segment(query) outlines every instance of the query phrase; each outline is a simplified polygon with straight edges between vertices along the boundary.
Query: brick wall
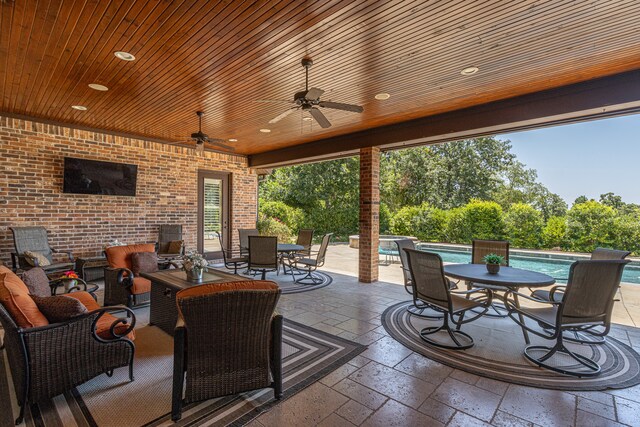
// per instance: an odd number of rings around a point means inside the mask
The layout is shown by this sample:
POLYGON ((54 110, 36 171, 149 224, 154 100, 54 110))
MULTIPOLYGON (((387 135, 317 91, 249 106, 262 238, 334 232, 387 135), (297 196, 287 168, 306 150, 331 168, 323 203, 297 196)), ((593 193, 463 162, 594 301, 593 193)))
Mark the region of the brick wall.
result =
POLYGON ((360 195, 359 203, 360 207, 359 218, 359 281, 369 283, 377 281, 379 273, 379 219, 380 197, 379 187, 380 173, 380 150, 377 146, 360 149, 360 195))
MULTIPOLYGON (((247 168, 247 161, 244 157, 207 152, 201 157, 195 156, 193 150, 186 148, 10 118, 0 116, 0 259, 9 265, 13 242, 9 226, 40 225, 46 227, 53 247, 73 250, 75 255, 95 255, 100 252, 103 244, 115 238, 127 243, 156 241, 160 224, 182 224, 186 248, 196 248, 197 200, 197 169, 231 172, 232 204, 231 229, 255 227, 257 203, 257 176, 247 168), (133 164, 138 165, 137 195, 133 197, 67 194, 62 193, 63 160, 65 156, 133 164)), ((237 234, 234 230, 233 239, 237 245, 237 234)))

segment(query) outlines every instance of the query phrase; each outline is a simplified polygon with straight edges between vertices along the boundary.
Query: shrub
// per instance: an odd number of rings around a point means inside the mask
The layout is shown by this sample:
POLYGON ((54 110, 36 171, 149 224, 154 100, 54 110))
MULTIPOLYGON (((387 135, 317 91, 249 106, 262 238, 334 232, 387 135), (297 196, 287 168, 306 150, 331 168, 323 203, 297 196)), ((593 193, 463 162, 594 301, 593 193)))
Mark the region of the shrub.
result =
POLYGON ((278 219, 269 217, 262 213, 260 213, 258 217, 257 226, 258 230, 261 235, 271 236, 275 236, 278 238, 278 242, 285 243, 292 243, 294 240, 292 232, 288 226, 278 219))
POLYGON ((618 232, 614 243, 616 249, 631 251, 635 257, 640 255, 640 217, 635 215, 624 215, 617 218, 617 226, 618 232))
POLYGON ((441 242, 446 240, 446 233, 447 213, 440 209, 430 207, 427 203, 417 206, 410 206, 402 208, 395 214, 391 220, 391 232, 397 235, 414 236, 423 241, 441 242))
POLYGON ((380 234, 388 234, 391 228, 390 223, 391 223, 392 215, 388 206, 384 203, 380 203, 379 220, 379 230, 380 234))
POLYGON ((616 234, 616 214, 614 209, 595 201, 591 200, 583 203, 574 204, 567 214, 567 235, 570 242, 571 249, 576 251, 591 252, 598 246, 612 247, 614 243, 616 234))
POLYGON ((418 217, 420 213, 420 206, 405 206, 396 212, 390 220, 390 229, 392 233, 396 235, 413 236, 418 226, 418 217))
POLYGON ((548 220, 542 231, 542 239, 544 247, 549 248, 556 248, 565 249, 569 246, 567 238, 567 219, 563 216, 551 216, 548 220))
POLYGON ((499 239, 503 238, 505 228, 502 207, 496 202, 473 200, 461 208, 450 210, 447 228, 447 236, 452 243, 469 243, 474 239, 499 239))
POLYGON ((267 217, 274 218, 279 220, 286 224, 288 228, 294 232, 297 232, 301 227, 303 221, 304 215, 301 209, 292 207, 280 201, 268 201, 260 200, 259 207, 259 212, 267 217))
POLYGON ((541 237, 544 224, 541 212, 529 205, 524 203, 513 203, 505 215, 504 219, 506 235, 511 244, 515 247, 522 248, 539 248, 541 244, 541 237))

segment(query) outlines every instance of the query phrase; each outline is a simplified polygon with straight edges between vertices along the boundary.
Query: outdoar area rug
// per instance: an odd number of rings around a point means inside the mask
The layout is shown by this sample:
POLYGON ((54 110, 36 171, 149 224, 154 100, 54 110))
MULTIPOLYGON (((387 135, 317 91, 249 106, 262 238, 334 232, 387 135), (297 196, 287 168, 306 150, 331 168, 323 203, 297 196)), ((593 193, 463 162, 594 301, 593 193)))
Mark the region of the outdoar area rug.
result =
MULTIPOLYGON (((135 382, 128 382, 128 368, 116 369, 111 379, 103 374, 76 388, 51 400, 32 407, 25 413, 25 426, 81 426, 128 427, 173 425, 170 417, 173 359, 173 339, 156 327, 144 326, 136 330, 136 353, 134 365, 135 382)), ((331 372, 364 350, 367 347, 294 322, 285 320, 283 331, 283 364, 284 400, 331 372)), ((243 425, 279 402, 273 399, 273 389, 265 389, 233 396, 220 398, 192 404, 185 407, 179 425, 243 425)), ((0 402, 11 402, 11 406, 3 406, 2 411, 9 410, 4 419, 13 412, 13 420, 17 415, 18 409, 10 377, 6 352, 2 352, 0 359, 0 402)))

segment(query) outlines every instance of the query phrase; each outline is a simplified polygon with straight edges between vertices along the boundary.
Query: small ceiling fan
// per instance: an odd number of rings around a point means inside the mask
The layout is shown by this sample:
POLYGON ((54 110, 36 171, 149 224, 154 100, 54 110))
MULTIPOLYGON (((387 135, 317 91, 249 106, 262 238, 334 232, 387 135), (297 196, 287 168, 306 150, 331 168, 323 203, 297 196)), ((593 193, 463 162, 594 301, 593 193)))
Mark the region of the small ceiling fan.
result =
POLYGON ((201 111, 197 111, 196 113, 199 119, 199 128, 198 132, 192 133, 190 140, 169 143, 170 145, 174 145, 183 144, 187 142, 195 142, 194 148, 198 153, 202 153, 205 148, 205 143, 230 151, 235 151, 235 148, 229 145, 223 143, 226 141, 223 139, 211 138, 206 134, 202 132, 202 118, 205 113, 201 111))
POLYGON ((313 61, 308 58, 303 58, 301 63, 305 70, 305 90, 295 93, 293 101, 277 100, 259 100, 259 102, 287 102, 295 105, 269 121, 272 124, 278 122, 292 113, 297 110, 308 111, 315 121, 323 128, 328 128, 332 125, 318 107, 361 113, 364 111, 364 107, 357 105, 325 101, 321 101, 320 98, 325 91, 321 89, 313 87, 309 89, 309 68, 313 65, 313 61))

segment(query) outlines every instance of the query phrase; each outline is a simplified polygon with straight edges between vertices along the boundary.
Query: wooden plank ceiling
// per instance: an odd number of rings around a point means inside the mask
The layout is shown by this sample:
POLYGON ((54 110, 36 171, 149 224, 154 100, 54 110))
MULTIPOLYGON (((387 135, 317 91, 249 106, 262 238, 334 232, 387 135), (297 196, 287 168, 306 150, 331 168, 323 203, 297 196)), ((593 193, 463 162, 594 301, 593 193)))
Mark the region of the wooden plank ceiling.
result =
POLYGON ((231 1, 181 0, 172 1, 90 0, 2 0, 0 20, 0 112, 170 141, 184 140, 197 129, 196 110, 204 110, 203 129, 210 137, 239 140, 231 143, 239 154, 251 155, 383 125, 395 123, 640 68, 640 4, 637 0, 593 1, 556 0, 546 1, 459 0, 441 1, 359 1, 315 0, 231 1), (299 61, 307 55, 316 62, 310 71, 310 85, 326 90, 323 100, 363 105, 364 114, 323 109, 333 126, 324 130, 297 111, 274 125, 267 122, 287 109, 287 103, 260 103, 258 99, 292 99, 294 93, 304 88, 304 71, 299 61), (130 63, 114 57, 116 51, 130 52, 137 58, 130 63), (479 72, 469 77, 459 72, 467 66, 479 66, 479 72), (94 91, 87 86, 93 82, 109 87, 107 92, 94 91), (374 95, 385 91, 392 96, 386 101, 375 100, 374 95), (72 110, 71 105, 86 105, 87 111, 72 110))

